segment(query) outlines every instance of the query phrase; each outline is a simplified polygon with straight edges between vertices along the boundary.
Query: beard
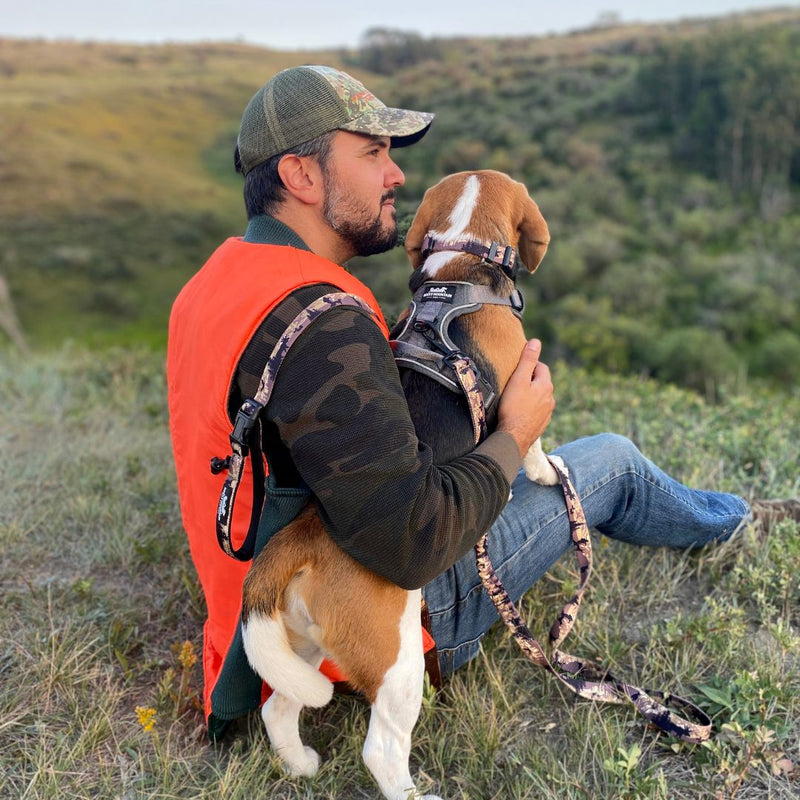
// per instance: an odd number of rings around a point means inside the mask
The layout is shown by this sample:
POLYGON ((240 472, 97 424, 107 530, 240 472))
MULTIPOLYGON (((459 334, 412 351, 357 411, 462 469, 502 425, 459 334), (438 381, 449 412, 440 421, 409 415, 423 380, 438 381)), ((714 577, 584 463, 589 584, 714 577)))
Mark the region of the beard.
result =
POLYGON ((381 217, 384 202, 388 199, 393 199, 395 195, 393 190, 387 191, 381 198, 377 216, 370 208, 347 195, 335 186, 335 182, 326 175, 326 185, 330 188, 326 195, 323 207, 323 214, 330 227, 348 242, 357 256, 367 256, 387 251, 396 246, 398 238, 397 227, 393 217, 390 223, 384 222, 381 217))

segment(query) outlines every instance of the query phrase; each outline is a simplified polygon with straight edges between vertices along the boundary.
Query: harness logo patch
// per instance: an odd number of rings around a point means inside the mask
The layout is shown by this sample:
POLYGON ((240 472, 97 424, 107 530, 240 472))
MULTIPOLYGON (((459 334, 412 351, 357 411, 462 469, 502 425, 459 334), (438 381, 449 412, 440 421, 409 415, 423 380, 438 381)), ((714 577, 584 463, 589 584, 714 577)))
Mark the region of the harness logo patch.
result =
POLYGON ((217 512, 217 519, 221 521, 227 516, 228 502, 230 497, 231 491, 229 486, 224 486, 219 500, 217 512))
POLYGON ((455 287, 446 285, 433 285, 426 288, 421 297, 421 301, 431 301, 444 302, 452 304, 455 296, 455 287))

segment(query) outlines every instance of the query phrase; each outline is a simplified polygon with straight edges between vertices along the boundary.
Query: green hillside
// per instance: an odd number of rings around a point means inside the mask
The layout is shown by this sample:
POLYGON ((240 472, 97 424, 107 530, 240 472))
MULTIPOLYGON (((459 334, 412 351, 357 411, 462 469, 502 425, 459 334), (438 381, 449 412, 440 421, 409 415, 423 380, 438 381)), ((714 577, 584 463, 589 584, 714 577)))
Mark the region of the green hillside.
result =
POLYGON ((308 54, 281 54, 242 45, 213 45, 148 47, 7 40, 0 42, 0 139, 3 143, 0 158, 0 266, 9 281, 23 329, 35 345, 50 347, 70 338, 91 342, 146 341, 164 344, 167 314, 176 291, 223 237, 240 231, 244 219, 236 176, 230 168, 236 119, 255 88, 275 70, 310 59, 308 54))
MULTIPOLYGON (((23 331, 35 347, 52 347, 69 338, 92 344, 146 342, 163 346, 168 309, 177 290, 222 238, 242 232, 240 185, 229 164, 239 115, 252 91, 279 68, 305 62, 334 63, 364 79, 386 102, 433 110, 438 118, 422 145, 397 154, 408 180, 399 206, 407 222, 426 187, 453 170, 483 167, 503 169, 526 183, 549 221, 554 241, 542 267, 523 287, 529 302, 527 328, 544 338, 549 356, 604 370, 648 374, 710 392, 754 376, 792 387, 800 376, 799 258, 795 244, 800 233, 800 10, 789 9, 667 26, 619 26, 541 38, 430 40, 396 31, 369 31, 357 51, 281 53, 245 45, 128 46, 0 40, 0 274, 8 281, 23 331)), ((407 265, 401 249, 352 267, 373 286, 391 316, 406 302, 407 265)))

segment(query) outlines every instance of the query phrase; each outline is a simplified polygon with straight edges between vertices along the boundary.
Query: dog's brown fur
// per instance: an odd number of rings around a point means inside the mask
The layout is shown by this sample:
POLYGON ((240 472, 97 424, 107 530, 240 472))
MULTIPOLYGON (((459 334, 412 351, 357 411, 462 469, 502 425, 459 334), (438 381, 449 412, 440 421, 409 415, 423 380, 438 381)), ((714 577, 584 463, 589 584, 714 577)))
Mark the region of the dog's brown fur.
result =
MULTIPOLYGON (((397 774, 401 751, 409 744, 386 746, 388 740, 409 741, 421 697, 422 653, 419 649, 419 692, 412 702, 398 694, 396 668, 400 662, 401 624, 407 631, 416 624, 410 617, 411 601, 420 592, 410 594, 364 568, 331 541, 314 507, 309 505, 294 522, 273 537, 254 562, 243 586, 243 623, 253 614, 272 621, 283 620, 291 649, 305 659, 320 651, 342 668, 351 684, 372 702, 377 747, 365 743, 365 760, 388 797, 407 796, 388 776, 397 774), (393 719, 408 702, 417 705, 399 726, 393 719)), ((411 281, 412 289, 426 280, 420 246, 427 231, 447 231, 448 216, 471 175, 480 179, 480 197, 466 230, 474 238, 516 247, 526 267, 532 272, 538 267, 549 242, 548 226, 524 186, 495 171, 451 175, 427 192, 406 238, 406 248, 415 271, 411 281)), ((472 426, 463 398, 418 373, 406 369, 401 376, 419 438, 431 446, 439 464, 470 451, 474 447, 472 426)), ((456 345, 471 356, 499 394, 516 366, 526 339, 520 322, 508 306, 485 305, 480 310, 457 318, 449 331, 456 345)), ((492 286, 497 294, 510 296, 515 285, 499 268, 464 254, 454 254, 436 270, 434 281, 464 281, 492 286)), ((293 753, 284 759, 294 774, 314 774, 314 761, 303 755, 300 739, 286 734, 287 705, 276 703, 273 709, 264 709, 262 715, 273 745, 293 753)), ((290 684, 297 685, 294 668, 289 668, 290 684)))
MULTIPOLYGON (((463 192, 466 182, 473 177, 480 182, 480 194, 466 229, 470 237, 485 242, 497 242, 515 247, 526 269, 534 273, 545 255, 550 239, 548 227, 537 205, 529 196, 525 186, 496 171, 484 170, 452 174, 427 190, 406 237, 405 247, 415 271, 411 280, 412 292, 426 280, 467 282, 491 287, 498 295, 509 297, 514 289, 513 281, 497 266, 483 262, 473 255, 454 253, 430 275, 423 268, 422 245, 425 235, 432 231, 440 233, 450 230, 452 212, 463 192)), ((508 307, 485 305, 476 311, 458 317, 451 323, 449 334, 457 346, 470 357, 497 392, 501 393, 518 362, 526 338, 521 322, 508 307)), ((401 370, 401 378, 418 436, 429 445, 440 460, 449 460, 472 450, 471 423, 462 399, 457 400, 464 406, 462 412, 443 420, 442 408, 453 408, 456 403, 448 389, 411 370, 401 370)), ((486 419, 491 430, 496 422, 496 403, 486 419)), ((403 313, 395 330, 400 328, 407 312, 403 313)))
MULTIPOLYGON (((291 524, 275 535, 253 564, 244 581, 243 623, 254 610, 266 616, 285 611, 293 596, 302 598, 319 631, 319 644, 348 677, 349 683, 373 702, 386 670, 396 661, 400 643, 398 628, 386 621, 399 618, 405 604, 406 591, 366 569, 332 542, 313 506, 308 506, 291 524)), ((289 638, 294 648, 300 646, 297 635, 289 631, 289 638)))
MULTIPOLYGON (((468 231, 476 239, 511 244, 516 247, 522 260, 529 272, 534 272, 542 261, 550 241, 548 227, 536 203, 531 199, 525 186, 494 169, 459 173, 449 176, 427 190, 406 237, 405 248, 415 270, 422 265, 421 246, 426 233, 433 229, 443 231, 448 228, 448 215, 453 206, 453 198, 470 176, 479 176, 481 183, 481 207, 492 211, 479 217, 473 214, 468 231)), ((437 280, 469 280, 469 277, 452 277, 442 274, 437 280)))
MULTIPOLYGON (((350 684, 372 700, 386 670, 395 660, 400 640, 393 622, 402 611, 406 592, 361 566, 330 540, 314 508, 309 505, 294 522, 275 536, 254 562, 243 586, 243 621, 253 609, 267 616, 285 610, 292 596, 300 597, 320 631, 320 643, 325 653, 347 674, 350 684)), ((524 186, 493 170, 451 176, 428 190, 406 238, 406 250, 415 269, 422 265, 421 242, 430 229, 447 229, 447 216, 465 180, 472 174, 480 175, 482 196, 479 208, 492 208, 492 214, 473 214, 468 231, 476 237, 514 245, 528 270, 535 271, 544 256, 550 238, 546 222, 524 186)), ((469 343, 464 349, 488 372, 492 373, 499 393, 516 366, 526 339, 520 321, 505 307, 488 305, 458 319, 462 338, 469 343)), ((456 280, 497 285, 509 295, 513 288, 511 281, 496 268, 477 263, 473 255, 457 255, 436 273, 437 281, 456 280)), ((429 392, 451 394, 424 377, 416 383, 410 404, 416 424, 422 415, 433 417, 439 430, 442 422, 437 416, 438 405, 429 392)), ((463 453, 473 448, 470 437, 458 446, 463 453)), ((434 428, 426 442, 437 437, 434 428)), ((417 373, 408 373, 408 377, 416 381, 417 373)))

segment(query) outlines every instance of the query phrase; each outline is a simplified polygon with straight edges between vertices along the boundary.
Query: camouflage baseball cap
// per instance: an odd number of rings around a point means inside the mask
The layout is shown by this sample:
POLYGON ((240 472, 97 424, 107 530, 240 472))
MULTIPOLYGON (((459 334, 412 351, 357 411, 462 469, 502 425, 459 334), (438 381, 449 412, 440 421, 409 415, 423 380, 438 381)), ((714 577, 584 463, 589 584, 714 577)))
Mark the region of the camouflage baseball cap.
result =
POLYGON ((346 73, 330 67, 314 65, 289 68, 279 73, 256 92, 244 111, 237 142, 243 174, 247 174, 252 168, 274 156, 296 147, 325 133, 338 129, 361 133, 391 137, 393 147, 401 147, 413 144, 424 136, 433 120, 434 114, 388 107, 371 93, 364 85, 346 73))

